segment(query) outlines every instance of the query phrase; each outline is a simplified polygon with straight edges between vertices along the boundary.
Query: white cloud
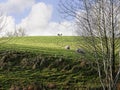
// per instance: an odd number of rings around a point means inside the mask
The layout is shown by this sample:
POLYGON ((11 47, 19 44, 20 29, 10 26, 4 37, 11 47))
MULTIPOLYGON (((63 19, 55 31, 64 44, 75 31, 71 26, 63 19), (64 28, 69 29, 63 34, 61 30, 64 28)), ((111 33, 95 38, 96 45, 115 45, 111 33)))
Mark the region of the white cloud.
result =
POLYGON ((0 33, 1 35, 5 35, 8 32, 14 32, 15 30, 15 26, 18 29, 20 27, 24 29, 27 35, 35 36, 36 35, 45 35, 43 36, 52 35, 57 35, 58 33, 62 33, 64 35, 74 35, 74 30, 73 32, 74 28, 73 23, 69 21, 64 21, 60 23, 56 22, 52 22, 50 21, 52 16, 53 9, 51 5, 48 5, 42 2, 34 4, 33 5, 34 1, 35 0, 9 0, 5 3, 0 4, 4 9, 5 7, 8 12, 10 10, 9 14, 10 13, 12 13, 18 11, 24 11, 26 7, 27 8, 31 6, 31 10, 28 16, 27 16, 20 21, 22 22, 17 25, 15 23, 15 18, 11 16, 4 16, 4 17, 6 21, 6 26, 4 28, 3 32, 0 33), (27 3, 28 2, 30 3, 27 3))
POLYGON ((15 25, 16 27, 15 22, 15 21, 13 17, 11 16, 5 16, 5 15, 2 17, 3 19, 1 23, 1 26, 3 26, 2 31, 0 33, 1 36, 5 36, 7 32, 8 34, 8 32, 13 33, 15 30, 15 25))
POLYGON ((62 33, 64 35, 73 35, 73 23, 69 22, 70 21, 65 21, 60 23, 54 22, 50 22, 51 17, 52 13, 52 6, 50 5, 46 5, 46 4, 41 2, 41 3, 34 4, 32 7, 32 9, 28 16, 22 20, 22 22, 17 26, 20 27, 21 27, 25 29, 27 33, 27 35, 33 35, 31 36, 36 35, 57 35, 58 33, 62 33))
POLYGON ((15 29, 15 25, 16 27, 15 23, 15 19, 11 16, 7 16, 6 19, 6 24, 5 29, 6 31, 4 32, 13 32, 15 29))
POLYGON ((75 34, 74 31, 74 26, 73 22, 64 21, 60 23, 52 22, 50 22, 46 31, 50 32, 49 33, 49 35, 58 35, 56 34, 61 33, 66 36, 70 36, 75 34))
POLYGON ((61 33, 66 36, 75 35, 74 30, 74 26, 73 22, 68 21, 64 21, 60 23, 56 22, 51 22, 52 15, 53 11, 53 9, 51 5, 48 5, 42 2, 38 3, 34 3, 35 0, 9 0, 5 3, 4 1, 4 3, 0 3, 0 5, 2 8, 4 10, 9 13, 23 12, 27 8, 31 8, 31 9, 30 13, 26 17, 22 19, 20 23, 17 26, 15 23, 15 18, 12 16, 4 16, 4 17, 6 21, 6 26, 4 28, 3 32, 0 32, 0 35, 4 35, 8 32, 13 32, 15 31, 15 27, 17 27, 17 29, 20 27, 24 29, 27 35, 35 36, 36 35, 45 35, 43 36, 52 35, 58 35, 56 34, 61 33))
POLYGON ((48 6, 43 3, 39 3, 34 5, 33 4, 32 9, 29 15, 24 19, 22 21, 23 27, 24 25, 26 29, 30 31, 33 30, 31 31, 38 29, 38 28, 43 29, 45 29, 48 24, 48 23, 50 20, 52 12, 52 7, 50 6, 48 6))
POLYGON ((26 9, 31 7, 35 2, 35 0, 7 0, 6 2, 0 3, 0 6, 1 10, 6 11, 6 13, 18 13, 22 12, 26 9))

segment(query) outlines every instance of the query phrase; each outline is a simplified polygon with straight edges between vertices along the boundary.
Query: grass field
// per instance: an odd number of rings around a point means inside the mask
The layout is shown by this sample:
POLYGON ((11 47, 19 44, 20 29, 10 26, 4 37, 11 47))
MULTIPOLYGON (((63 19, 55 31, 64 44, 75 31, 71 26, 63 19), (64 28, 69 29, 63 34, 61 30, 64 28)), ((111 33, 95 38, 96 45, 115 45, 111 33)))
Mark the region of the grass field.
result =
MULTIPOLYGON (((93 53, 92 55, 92 50, 90 47, 84 48, 85 46, 84 47, 85 44, 89 46, 88 44, 84 43, 84 41, 82 37, 64 36, 60 37, 56 36, 31 36, 27 37, 22 37, 2 38, 0 40, 0 86, 0 90, 9 90, 8 88, 18 87, 23 89, 17 89, 17 90, 24 90, 23 87, 27 88, 33 86, 31 87, 37 88, 42 86, 42 88, 40 89, 24 89, 26 90, 102 90, 98 75, 98 70, 97 65, 94 61, 96 60, 92 57, 93 53), (76 50, 80 44, 83 45, 84 50, 85 50, 85 54, 79 53, 76 52, 76 50), (65 48, 66 44, 70 46, 70 50, 66 50, 65 48), (54 86, 53 89, 51 89, 51 85, 54 86), (86 52, 88 48, 88 51, 91 51, 91 52, 86 52), (47 89, 42 89, 45 88, 47 89)), ((10 90, 16 90, 16 89, 10 89, 10 90)))
MULTIPOLYGON (((94 62, 95 60, 92 53, 92 50, 86 42, 82 37, 64 36, 60 37, 56 36, 30 36, 26 37, 20 37, 4 38, 0 38, 0 90, 7 90, 14 85, 20 88, 27 87, 31 86, 31 84, 34 88, 42 86, 48 89, 44 89, 45 90, 102 90, 98 75, 97 68, 97 64, 94 62), (78 47, 79 49, 79 45, 83 45, 83 50, 85 50, 85 54, 75 52, 78 47), (70 46, 70 50, 65 49, 66 44, 70 46), (55 85, 54 89, 50 89, 49 85, 55 85), (85 45, 87 46, 89 47, 85 47, 85 45), (37 87, 36 85, 37 82, 37 87)), ((30 89, 33 90, 43 90, 43 87, 42 89, 30 89)), ((9 89, 11 90, 15 90, 17 89, 9 89)), ((22 90, 23 89, 19 89, 17 90, 22 90)), ((97 37, 96 40, 97 42, 97 37)))
POLYGON ((6 43, 2 44, 1 44, 0 48, 2 49, 0 50, 7 50, 5 49, 9 50, 26 51, 36 53, 52 54, 61 55, 63 55, 69 57, 75 57, 73 58, 77 57, 77 59, 80 55, 75 52, 77 51, 75 51, 77 48, 77 42, 78 42, 80 41, 76 41, 76 38, 78 37, 68 36, 64 36, 60 37, 56 36, 34 36, 30 37, 20 37, 10 38, 9 40, 4 39, 1 41, 6 43), (66 50, 65 47, 67 45, 71 46, 70 47, 70 50, 66 50))
MULTIPOLYGON (((84 88, 93 88, 98 86, 99 88, 99 81, 95 67, 91 67, 91 63, 89 60, 91 59, 86 60, 84 55, 77 53, 76 52, 78 42, 82 42, 81 37, 78 41, 79 37, 65 36, 60 37, 56 36, 36 36, 32 37, 23 37, 5 38, 1 38, 0 51, 0 86, 2 89, 0 88, 0 90, 7 90, 12 86, 22 87, 29 87, 29 85, 36 87, 36 82, 39 86, 41 84, 49 89, 43 89, 45 90, 53 90, 49 88, 49 84, 50 86, 51 84, 56 86, 54 90, 68 90, 75 90, 75 87, 80 89, 78 90, 80 90, 84 88), (66 45, 70 45, 71 50, 66 50, 65 47, 66 45)), ((42 89, 34 89, 37 90, 44 90, 42 89)))

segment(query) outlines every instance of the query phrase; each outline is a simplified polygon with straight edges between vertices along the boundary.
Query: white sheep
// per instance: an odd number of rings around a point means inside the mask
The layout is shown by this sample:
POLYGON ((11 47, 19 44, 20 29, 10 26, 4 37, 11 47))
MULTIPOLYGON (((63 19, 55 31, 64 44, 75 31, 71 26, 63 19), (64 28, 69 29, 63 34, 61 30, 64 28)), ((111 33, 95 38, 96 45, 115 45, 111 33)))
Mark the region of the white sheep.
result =
POLYGON ((82 49, 78 48, 77 47, 76 52, 81 54, 85 54, 85 51, 82 49))
POLYGON ((68 44, 67 46, 66 44, 65 49, 70 50, 70 46, 68 44))
POLYGON ((57 36, 62 36, 62 32, 60 35, 58 32, 57 36))

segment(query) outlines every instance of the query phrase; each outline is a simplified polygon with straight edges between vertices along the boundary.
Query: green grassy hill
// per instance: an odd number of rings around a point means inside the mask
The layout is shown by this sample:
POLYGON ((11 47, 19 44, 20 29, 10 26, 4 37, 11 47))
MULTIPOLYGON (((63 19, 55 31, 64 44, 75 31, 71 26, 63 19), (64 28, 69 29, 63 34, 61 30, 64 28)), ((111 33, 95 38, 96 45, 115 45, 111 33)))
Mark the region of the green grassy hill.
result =
POLYGON ((2 44, 1 44, 0 48, 2 49, 0 50, 7 50, 5 49, 10 50, 25 51, 36 53, 38 53, 51 54, 62 55, 70 57, 74 57, 74 58, 79 56, 80 55, 76 54, 75 50, 77 49, 77 45, 76 38, 78 37, 66 36, 59 37, 57 36, 34 36, 32 37, 19 37, 11 38, 8 40, 9 39, 4 39, 1 41, 6 43, 2 44), (70 46, 70 50, 66 50, 65 47, 67 45, 68 45, 70 46))
POLYGON ((97 74, 96 68, 93 65, 89 60, 85 59, 84 55, 76 53, 77 43, 81 41, 76 41, 78 37, 70 37, 64 36, 60 37, 54 36, 38 36, 34 37, 18 37, 7 39, 9 38, 1 38, 0 53, 0 90, 7 90, 10 88, 22 88, 18 90, 23 90, 23 88, 34 88, 28 90, 75 90, 75 88, 81 89, 86 90, 84 89, 89 89, 95 87, 99 85, 99 80, 97 74), (71 49, 67 51, 64 47, 67 45, 70 45, 71 49), (38 88, 40 89, 35 89, 36 88, 38 88))

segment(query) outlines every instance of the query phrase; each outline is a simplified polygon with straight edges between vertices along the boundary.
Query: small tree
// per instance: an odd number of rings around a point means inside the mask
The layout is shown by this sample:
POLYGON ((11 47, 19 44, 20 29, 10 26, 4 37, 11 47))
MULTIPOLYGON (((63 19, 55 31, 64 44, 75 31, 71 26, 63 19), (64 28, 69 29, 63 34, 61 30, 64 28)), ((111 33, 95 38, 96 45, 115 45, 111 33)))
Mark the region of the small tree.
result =
POLYGON ((18 34, 18 36, 26 36, 25 30, 24 29, 20 27, 17 32, 18 34))
POLYGON ((15 29, 14 32, 7 32, 6 35, 8 37, 19 37, 26 36, 25 31, 25 30, 20 27, 19 29, 15 29))
POLYGON ((6 31, 6 36, 9 37, 13 37, 13 32, 9 32, 11 31, 7 32, 6 31))
POLYGON ((95 60, 95 62, 97 65, 98 72, 101 84, 104 90, 107 88, 107 90, 115 90, 119 75, 120 71, 120 62, 119 64, 120 58, 119 56, 120 52, 120 42, 119 38, 120 32, 120 0, 64 0, 60 0, 60 3, 61 13, 63 13, 65 17, 69 17, 70 20, 71 18, 74 20, 77 27, 77 31, 78 35, 82 35, 82 36, 84 39, 84 43, 81 44, 81 48, 82 47, 87 50, 90 54, 91 53, 95 60))

